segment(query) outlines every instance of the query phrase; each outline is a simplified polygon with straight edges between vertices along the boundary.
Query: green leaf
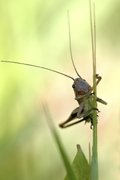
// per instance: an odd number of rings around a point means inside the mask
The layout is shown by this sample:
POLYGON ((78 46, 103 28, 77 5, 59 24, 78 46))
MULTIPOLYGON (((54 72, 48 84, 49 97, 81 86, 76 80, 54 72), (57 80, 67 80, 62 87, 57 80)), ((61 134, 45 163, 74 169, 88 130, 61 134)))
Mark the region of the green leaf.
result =
MULTIPOLYGON (((90 178, 90 165, 89 165, 87 160, 80 146, 81 145, 77 145, 77 150, 78 150, 72 165, 74 173, 76 174, 77 180, 89 180, 90 178)), ((64 180, 68 180, 69 179, 68 176, 67 174, 64 180)))

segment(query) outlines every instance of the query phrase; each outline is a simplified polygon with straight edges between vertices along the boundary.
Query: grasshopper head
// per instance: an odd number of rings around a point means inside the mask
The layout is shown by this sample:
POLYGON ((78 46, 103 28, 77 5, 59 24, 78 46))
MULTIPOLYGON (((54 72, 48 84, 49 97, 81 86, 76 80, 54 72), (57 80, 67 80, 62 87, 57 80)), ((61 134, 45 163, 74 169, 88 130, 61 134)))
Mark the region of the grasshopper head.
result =
POLYGON ((74 81, 73 85, 72 86, 74 90, 76 97, 82 95, 84 95, 91 91, 91 87, 84 79, 80 78, 76 78, 74 81))

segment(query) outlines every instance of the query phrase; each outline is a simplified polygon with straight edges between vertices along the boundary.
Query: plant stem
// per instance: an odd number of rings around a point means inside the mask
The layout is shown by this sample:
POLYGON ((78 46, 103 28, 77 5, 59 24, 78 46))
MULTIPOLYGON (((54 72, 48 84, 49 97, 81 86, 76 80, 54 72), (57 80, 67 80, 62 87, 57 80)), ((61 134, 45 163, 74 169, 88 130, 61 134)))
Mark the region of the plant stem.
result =
MULTIPOLYGON (((93 2, 93 23, 92 20, 92 15, 91 0, 89 0, 90 14, 90 24, 91 30, 92 46, 92 51, 93 67, 93 80, 94 94, 95 92, 94 97, 94 101, 93 99, 94 104, 94 108, 97 108, 97 100, 96 102, 97 97, 96 82, 96 31, 95 14, 95 5, 93 2)), ((95 109, 93 112, 93 139, 92 156, 91 173, 91 180, 98 180, 98 164, 97 147, 97 112, 95 109)))

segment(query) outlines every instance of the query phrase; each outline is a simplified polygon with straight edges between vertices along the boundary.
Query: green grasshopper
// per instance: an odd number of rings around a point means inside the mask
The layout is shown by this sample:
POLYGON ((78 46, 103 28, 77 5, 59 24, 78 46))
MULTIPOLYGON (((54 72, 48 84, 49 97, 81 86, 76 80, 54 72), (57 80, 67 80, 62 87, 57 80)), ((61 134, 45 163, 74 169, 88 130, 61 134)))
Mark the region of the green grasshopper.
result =
MULTIPOLYGON (((78 76, 78 78, 74 79, 74 78, 68 75, 55 70, 50 69, 45 67, 38 66, 36 65, 23 63, 10 61, 2 61, 0 62, 13 63, 23 65, 31 66, 33 67, 40 68, 54 72, 60 74, 69 78, 73 80, 74 82, 72 86, 73 89, 75 94, 75 101, 76 99, 79 105, 79 106, 73 110, 68 119, 60 124, 58 125, 62 128, 65 128, 81 122, 84 121, 87 123, 91 122, 91 126, 90 126, 92 129, 93 121, 93 111, 96 110, 99 112, 99 110, 98 109, 93 107, 93 96, 94 92, 93 91, 93 87, 90 86, 86 81, 87 80, 82 79, 82 78, 77 71, 73 60, 71 46, 71 39, 70 30, 69 13, 68 15, 68 19, 69 33, 69 37, 70 53, 73 66, 75 71, 78 76), (71 121, 75 119, 76 118, 80 119, 79 120, 71 123, 71 121)), ((98 85, 102 78, 97 74, 96 77, 96 84, 98 85)), ((97 97, 97 101, 105 105, 107 105, 107 103, 103 100, 97 97)))
MULTIPOLYGON (((72 86, 75 94, 75 100, 77 100, 79 105, 79 107, 75 108, 70 115, 68 119, 64 122, 60 124, 60 127, 65 128, 81 122, 83 121, 87 122, 91 122, 91 128, 92 130, 93 120, 93 110, 97 110, 99 113, 99 110, 93 107, 93 96, 91 96, 95 93, 92 93, 93 89, 86 81, 79 76, 79 78, 76 78, 72 86), (72 123, 68 123, 75 119, 76 118, 81 119, 77 121, 72 123)), ((103 100, 97 97, 97 101, 105 105, 107 105, 107 103, 103 100)), ((98 84, 102 78, 97 74, 96 76, 97 80, 96 84, 98 84)))

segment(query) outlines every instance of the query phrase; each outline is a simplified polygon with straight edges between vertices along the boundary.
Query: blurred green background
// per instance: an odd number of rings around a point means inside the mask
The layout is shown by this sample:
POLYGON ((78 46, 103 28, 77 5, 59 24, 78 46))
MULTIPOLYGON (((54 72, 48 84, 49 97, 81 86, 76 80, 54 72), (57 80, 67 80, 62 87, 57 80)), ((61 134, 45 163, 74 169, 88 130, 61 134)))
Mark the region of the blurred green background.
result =
MULTIPOLYGON (((88 157, 88 143, 92 141, 92 132, 90 128, 90 124, 85 125, 82 123, 67 129, 59 129, 58 124, 66 119, 74 108, 78 106, 74 98, 74 94, 71 86, 73 82, 69 79, 65 77, 45 70, 24 66, 4 63, 0 63, 0 180, 46 180, 50 179, 55 180, 60 180, 64 178, 65 174, 65 170, 58 150, 46 122, 42 106, 42 101, 47 101, 57 129, 60 135, 71 162, 76 154, 76 144, 80 144, 87 157, 88 157)), ((30 1, 24 0, 0 0, 0 60, 8 60, 34 64, 54 69, 67 74, 75 78, 77 78, 71 63, 69 47, 67 11, 69 8, 71 28, 72 50, 74 59, 77 69, 81 76, 85 79, 92 85, 92 69, 91 42, 89 16, 89 7, 88 0, 73 0, 75 1, 51 0, 47 1, 39 0, 30 1)), ((100 112, 98 122, 98 143, 99 171, 100 179, 105 180, 120 179, 120 97, 119 93, 120 89, 120 0, 108 1, 110 0, 102 1, 96 1, 97 46, 97 71, 103 78, 98 87, 98 96, 108 102, 107 107, 99 103, 100 112)))

